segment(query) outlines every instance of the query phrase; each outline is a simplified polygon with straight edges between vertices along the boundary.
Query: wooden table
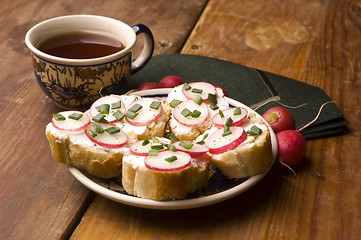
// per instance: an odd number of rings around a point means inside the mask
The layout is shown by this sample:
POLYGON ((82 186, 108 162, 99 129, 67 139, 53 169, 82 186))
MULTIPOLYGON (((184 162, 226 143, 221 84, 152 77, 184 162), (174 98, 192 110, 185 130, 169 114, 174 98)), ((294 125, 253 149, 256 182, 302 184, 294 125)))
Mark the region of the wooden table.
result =
POLYGON ((348 0, 329 1, 315 0, 242 0, 196 0, 192 1, 136 0, 132 1, 64 0, 32 0, 1 0, 0 5, 0 105, 1 117, 0 164, 0 239, 219 239, 361 239, 361 128, 359 122, 361 118, 361 53, 361 2, 348 0), (122 20, 131 25, 140 22, 150 27, 155 35, 155 55, 177 53, 200 55, 217 58, 286 76, 322 88, 335 102, 349 122, 349 134, 307 141, 306 159, 295 169, 296 175, 285 169, 275 168, 253 188, 229 200, 211 206, 189 210, 167 211, 141 209, 114 202, 93 193, 79 183, 69 172, 66 166, 56 163, 52 158, 44 132, 45 125, 50 121, 51 113, 58 111, 36 84, 31 67, 30 54, 24 43, 25 32, 33 25, 45 19, 67 14, 91 14, 104 15, 122 20))

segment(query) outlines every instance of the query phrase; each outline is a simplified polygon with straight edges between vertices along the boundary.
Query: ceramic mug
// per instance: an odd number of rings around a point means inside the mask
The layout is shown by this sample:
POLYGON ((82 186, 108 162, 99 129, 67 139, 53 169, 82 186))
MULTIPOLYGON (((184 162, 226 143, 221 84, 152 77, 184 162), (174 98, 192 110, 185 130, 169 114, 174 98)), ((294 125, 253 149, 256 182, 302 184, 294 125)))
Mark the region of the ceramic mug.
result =
POLYGON ((42 22, 32 27, 27 33, 25 37, 25 43, 32 53, 32 59, 35 76, 38 83, 44 92, 59 106, 65 109, 84 109, 88 108, 90 104, 100 97, 111 93, 120 94, 122 90, 125 86, 131 74, 138 71, 147 64, 153 54, 154 44, 153 36, 149 28, 142 24, 137 24, 131 27, 123 22, 107 17, 91 15, 70 15, 50 19, 42 22), (124 49, 106 56, 84 59, 74 59, 55 56, 48 54, 38 49, 45 39, 77 31, 96 31, 106 34, 110 34, 124 45, 124 49), (133 59, 132 54, 132 50, 140 33, 145 36, 144 45, 137 59, 133 59))

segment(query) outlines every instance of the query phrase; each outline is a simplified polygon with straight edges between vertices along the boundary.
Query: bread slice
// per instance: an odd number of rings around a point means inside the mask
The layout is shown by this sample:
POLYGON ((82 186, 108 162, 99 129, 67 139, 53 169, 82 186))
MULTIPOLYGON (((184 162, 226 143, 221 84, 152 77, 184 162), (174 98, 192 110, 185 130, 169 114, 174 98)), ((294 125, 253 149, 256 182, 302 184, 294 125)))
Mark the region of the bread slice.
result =
POLYGON ((128 135, 130 142, 134 142, 138 140, 150 139, 153 137, 163 137, 165 133, 166 128, 169 118, 170 114, 170 110, 168 105, 164 102, 166 101, 161 101, 163 109, 162 114, 157 120, 146 126, 133 126, 130 124, 124 119, 121 121, 114 123, 117 127, 121 129, 128 135))
POLYGON ((167 200, 184 199, 186 195, 199 189, 208 184, 210 162, 207 155, 205 155, 201 158, 194 159, 193 157, 190 166, 180 170, 172 171, 162 171, 152 170, 146 167, 144 163, 144 157, 131 155, 127 155, 123 159, 122 184, 126 192, 130 194, 141 198, 157 200, 167 200))
MULTIPOLYGON (((273 159, 272 156, 272 148, 270 135, 270 131, 262 118, 258 117, 254 113, 250 112, 246 120, 241 126, 247 131, 254 125, 255 125, 262 129, 262 134, 255 136, 247 136, 247 139, 233 150, 225 152, 221 154, 215 154, 211 156, 211 161, 222 173, 222 174, 231 179, 234 178, 243 178, 267 171, 273 159)), ((208 132, 211 133, 212 129, 208 132)))
POLYGON ((223 92, 221 88, 216 88, 217 98, 217 104, 218 108, 214 109, 210 108, 211 103, 207 103, 208 107, 208 116, 207 120, 203 123, 199 125, 195 126, 186 126, 177 122, 173 116, 173 109, 169 104, 174 100, 185 101, 189 100, 182 92, 182 85, 172 88, 172 91, 168 94, 167 103, 171 112, 169 122, 169 128, 172 133, 178 138, 182 140, 192 141, 202 134, 212 126, 211 120, 214 115, 218 113, 219 110, 224 110, 229 108, 229 104, 226 100, 223 92))
POLYGON ((80 169, 84 169, 91 175, 107 179, 108 178, 116 177, 120 175, 122 170, 122 159, 124 154, 128 154, 129 149, 122 147, 123 148, 110 149, 97 145, 90 141, 83 131, 73 132, 62 131, 54 128, 50 122, 46 127, 46 136, 50 145, 53 158, 57 161, 61 163, 74 166, 80 169))

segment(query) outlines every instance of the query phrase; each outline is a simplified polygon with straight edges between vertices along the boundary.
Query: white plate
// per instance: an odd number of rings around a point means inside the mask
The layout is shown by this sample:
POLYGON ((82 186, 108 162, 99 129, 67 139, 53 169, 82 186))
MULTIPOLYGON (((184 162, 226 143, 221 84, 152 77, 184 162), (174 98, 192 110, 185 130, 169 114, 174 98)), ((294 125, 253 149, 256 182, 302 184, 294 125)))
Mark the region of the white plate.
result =
MULTIPOLYGON (((252 176, 246 179, 229 180, 217 171, 210 180, 206 188, 201 192, 190 194, 185 200, 163 201, 159 201, 144 199, 127 194, 122 188, 120 179, 107 180, 91 176, 85 172, 69 165, 69 170, 74 177, 89 189, 109 199, 125 204, 138 207, 154 209, 163 209, 170 210, 195 208, 214 204, 229 199, 245 191, 253 186, 265 176, 273 164, 277 154, 277 143, 275 135, 271 128, 271 136, 273 160, 267 171, 263 173, 252 176)), ((136 92, 137 95, 141 96, 162 97, 166 96, 170 89, 151 89, 153 90, 148 90, 136 92)), ((243 104, 230 98, 226 98, 230 105, 246 108, 249 112, 255 112, 259 117, 259 114, 243 104)))

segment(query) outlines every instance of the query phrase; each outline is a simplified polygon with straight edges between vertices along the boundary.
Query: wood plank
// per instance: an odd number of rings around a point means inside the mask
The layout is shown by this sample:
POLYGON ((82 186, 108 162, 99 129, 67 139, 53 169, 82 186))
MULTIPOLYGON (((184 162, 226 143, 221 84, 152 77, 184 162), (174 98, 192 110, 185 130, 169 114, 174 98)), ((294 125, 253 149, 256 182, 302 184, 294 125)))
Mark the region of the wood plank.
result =
POLYGON ((265 71, 276 72, 282 75, 298 79, 300 73, 300 69, 303 69, 306 62, 316 34, 322 24, 325 14, 326 2, 317 0, 299 1, 284 1, 280 0, 264 1, 243 1, 240 4, 236 1, 219 0, 211 1, 196 26, 182 50, 183 53, 200 55, 222 59, 251 67, 255 67, 265 71))
POLYGON ((248 191, 227 201, 211 206, 192 210, 178 211, 160 211, 141 209, 118 204, 98 196, 89 209, 71 239, 97 239, 103 237, 141 239, 310 239, 358 239, 361 234, 360 224, 361 204, 360 174, 361 164, 359 160, 361 139, 359 106, 361 89, 358 72, 360 65, 359 46, 361 42, 360 11, 361 5, 356 1, 331 1, 309 0, 284 1, 276 0, 261 1, 211 0, 183 48, 181 53, 201 55, 218 58, 280 74, 322 87, 336 102, 350 122, 350 135, 308 141, 306 159, 295 169, 296 175, 287 170, 275 167, 265 179, 248 191))
POLYGON ((61 110, 53 105, 37 85, 31 68, 30 53, 24 45, 25 32, 33 25, 45 19, 61 15, 76 14, 92 14, 103 15, 119 19, 131 25, 141 22, 151 28, 155 37, 155 54, 162 54, 179 51, 202 9, 205 1, 179 1, 175 3, 159 0, 154 1, 136 0, 131 2, 112 0, 108 1, 86 0, 80 0, 75 3, 69 0, 61 1, 13 1, 5 0, 0 2, 0 51, 2 55, 0 62, 2 73, 0 77, 0 106, 2 135, 0 142, 2 149, 0 153, 0 188, 0 239, 58 239, 62 237, 66 238, 74 224, 79 220, 79 216, 92 198, 87 189, 74 179, 65 166, 58 164, 52 159, 47 141, 44 133, 45 125, 50 121, 51 113, 61 110))
MULTIPOLYGON (((252 234, 252 238, 281 236, 286 239, 302 238, 319 239, 356 239, 361 234, 359 229, 360 221, 358 217, 361 212, 359 195, 361 191, 356 186, 360 184, 360 162, 358 157, 361 152, 360 148, 354 146, 361 144, 360 133, 359 115, 360 86, 357 72, 360 60, 359 50, 361 36, 360 5, 358 1, 288 1, 285 5, 278 1, 267 1, 257 2, 257 6, 247 7, 252 1, 244 1, 242 7, 224 8, 223 3, 212 1, 213 7, 208 7, 198 24, 181 52, 208 56, 213 54, 227 60, 294 78, 323 88, 331 97, 345 114, 351 133, 346 136, 310 141, 307 146, 307 162, 297 170, 297 176, 288 178, 282 183, 285 187, 280 193, 284 199, 281 206, 279 200, 264 212, 263 216, 272 220, 272 224, 262 221, 261 227, 267 230, 266 235, 252 234), (234 28, 223 27, 220 17, 224 15, 229 16, 229 21, 234 28), (221 26, 210 34, 207 26, 216 23, 221 26), (220 35, 220 41, 214 44, 208 35, 220 35), (236 45, 230 39, 239 39, 236 45), (234 51, 241 54, 226 54, 234 51), (231 21, 239 16, 240 20, 231 21), (218 50, 222 48, 227 51, 218 50)), ((254 225, 246 224, 247 229, 251 229, 254 225)))

